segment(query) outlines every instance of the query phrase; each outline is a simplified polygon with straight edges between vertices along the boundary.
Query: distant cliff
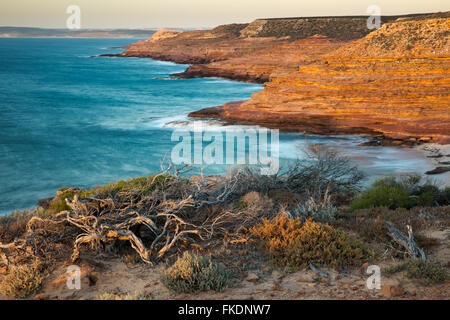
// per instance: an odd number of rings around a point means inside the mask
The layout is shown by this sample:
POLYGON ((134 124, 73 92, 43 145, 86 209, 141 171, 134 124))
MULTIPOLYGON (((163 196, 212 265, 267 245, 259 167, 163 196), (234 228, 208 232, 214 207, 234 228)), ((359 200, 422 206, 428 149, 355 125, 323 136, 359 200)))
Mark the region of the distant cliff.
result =
POLYGON ((91 37, 108 38, 112 37, 131 38, 146 38, 152 35, 157 30, 143 29, 82 29, 78 30, 60 29, 37 28, 21 27, 0 27, 0 37, 54 37, 58 38, 77 37, 91 37))

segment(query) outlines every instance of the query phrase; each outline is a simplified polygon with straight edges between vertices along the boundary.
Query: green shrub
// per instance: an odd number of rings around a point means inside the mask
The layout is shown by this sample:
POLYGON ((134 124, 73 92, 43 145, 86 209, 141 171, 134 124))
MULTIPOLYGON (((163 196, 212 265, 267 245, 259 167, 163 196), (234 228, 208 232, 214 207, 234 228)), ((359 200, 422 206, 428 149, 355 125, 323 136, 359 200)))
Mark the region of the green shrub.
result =
POLYGON ((408 261, 406 267, 407 277, 421 280, 425 282, 426 284, 430 284, 441 283, 448 279, 448 275, 445 268, 437 264, 429 262, 419 259, 415 259, 408 261))
POLYGON ((396 177, 392 176, 388 176, 388 177, 381 178, 377 180, 372 184, 372 188, 385 187, 387 186, 392 187, 402 187, 400 183, 398 182, 397 181, 396 177))
POLYGON ((353 202, 351 208, 358 209, 381 206, 385 206, 394 209, 402 207, 407 208, 418 206, 445 206, 450 204, 450 186, 442 190, 438 187, 429 181, 422 183, 422 179, 420 175, 414 174, 410 174, 397 177, 386 177, 375 181, 371 187, 364 193, 360 199, 353 202))
POLYGON ((408 208, 412 206, 412 202, 407 193, 405 189, 398 187, 384 185, 378 186, 363 193, 360 199, 355 200, 351 205, 351 209, 362 209, 374 207, 387 207, 391 209, 402 208, 408 208))
POLYGON ((264 219, 262 224, 258 226, 250 228, 249 232, 259 238, 264 249, 270 254, 272 261, 276 266, 293 270, 305 267, 310 263, 338 267, 345 267, 359 265, 361 261, 370 258, 372 254, 369 249, 355 239, 336 229, 328 225, 315 222, 310 219, 303 223, 299 218, 294 219, 290 219, 283 215, 270 220, 264 219))
POLYGON ((58 213, 62 211, 68 210, 72 210, 71 209, 67 204, 65 201, 65 199, 55 198, 50 204, 48 209, 48 212, 53 213, 58 213))
POLYGON ((126 180, 121 180, 117 182, 109 184, 103 187, 96 189, 97 193, 107 193, 128 192, 139 193, 143 195, 147 195, 154 191, 154 190, 163 188, 165 184, 174 178, 170 175, 162 175, 155 178, 155 175, 151 175, 147 177, 141 177, 133 178, 126 180))
POLYGON ((441 206, 445 206, 450 204, 450 186, 442 190, 437 187, 436 185, 427 184, 420 187, 416 193, 417 205, 424 206, 431 206, 436 205, 441 206))
POLYGON ((432 284, 441 283, 448 279, 448 275, 445 268, 437 264, 419 259, 411 259, 406 262, 387 268, 382 272, 388 275, 392 275, 399 272, 406 271, 406 276, 409 278, 421 280, 423 282, 428 285, 432 284))
POLYGON ((208 257, 200 257, 197 255, 186 252, 174 264, 174 265, 167 269, 162 279, 167 288, 177 293, 195 293, 201 291, 215 290, 216 291, 222 291, 228 284, 230 276, 229 272, 222 266, 214 262, 208 257))
POLYGON ((44 278, 42 274, 42 268, 39 263, 35 262, 30 266, 13 266, 8 274, 0 284, 0 291, 3 295, 10 296, 18 298, 25 298, 37 292, 41 287, 44 278))
POLYGON ((406 270, 407 265, 406 263, 403 263, 399 264, 386 268, 383 270, 383 274, 390 276, 395 274, 406 270))
MULTIPOLYGON (((89 189, 80 190, 72 188, 65 187, 58 190, 59 195, 58 199, 73 198, 77 194, 81 198, 91 197, 97 194, 108 194, 122 192, 127 192, 138 193, 144 195, 150 195, 154 190, 164 188, 166 184, 174 179, 173 175, 165 174, 167 175, 162 175, 155 178, 156 175, 151 175, 147 177, 139 177, 126 180, 122 180, 108 184, 104 186, 100 186, 89 189)), ((62 203, 60 207, 63 207, 62 203)))

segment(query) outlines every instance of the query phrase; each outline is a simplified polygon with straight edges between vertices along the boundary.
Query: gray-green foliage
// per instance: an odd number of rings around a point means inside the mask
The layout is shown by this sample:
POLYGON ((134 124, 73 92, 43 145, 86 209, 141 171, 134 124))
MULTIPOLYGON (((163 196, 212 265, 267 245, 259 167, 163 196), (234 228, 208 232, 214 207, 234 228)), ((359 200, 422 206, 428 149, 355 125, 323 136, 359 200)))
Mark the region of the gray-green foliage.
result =
POLYGON ((210 257, 202 257, 186 252, 174 264, 174 265, 167 269, 162 280, 165 285, 171 290, 177 293, 195 293, 201 291, 206 291, 210 290, 221 291, 228 285, 230 277, 230 273, 222 266, 212 261, 210 257))
POLYGON ((448 274, 445 268, 438 264, 426 261, 419 259, 411 259, 406 262, 390 267, 384 270, 384 274, 391 275, 399 272, 406 271, 407 278, 417 279, 422 281, 426 284, 430 284, 441 283, 447 279, 448 279, 448 274))

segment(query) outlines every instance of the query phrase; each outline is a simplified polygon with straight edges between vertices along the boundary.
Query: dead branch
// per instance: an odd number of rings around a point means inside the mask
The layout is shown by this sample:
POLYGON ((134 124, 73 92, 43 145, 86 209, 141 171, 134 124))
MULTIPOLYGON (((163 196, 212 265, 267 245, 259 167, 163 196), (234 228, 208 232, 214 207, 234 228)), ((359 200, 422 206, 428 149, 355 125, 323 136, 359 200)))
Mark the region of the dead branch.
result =
POLYGON ((384 224, 388 230, 388 235, 398 244, 405 248, 410 256, 413 258, 421 258, 422 260, 429 261, 429 260, 425 253, 422 249, 418 247, 414 240, 411 226, 407 225, 408 232, 408 236, 405 235, 396 228, 389 222, 385 220, 384 224))

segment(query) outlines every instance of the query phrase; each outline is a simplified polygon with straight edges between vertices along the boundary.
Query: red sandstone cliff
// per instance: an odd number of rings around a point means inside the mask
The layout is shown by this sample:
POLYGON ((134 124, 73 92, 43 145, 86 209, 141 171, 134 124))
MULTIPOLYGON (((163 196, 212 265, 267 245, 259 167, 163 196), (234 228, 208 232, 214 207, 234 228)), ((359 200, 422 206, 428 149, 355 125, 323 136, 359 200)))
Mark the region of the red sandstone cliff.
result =
MULTIPOLYGON (((394 138, 416 141, 433 141, 450 144, 450 95, 449 12, 432 16, 405 18, 386 23, 379 29, 358 40, 346 41, 311 34, 316 28, 304 30, 299 40, 279 32, 276 37, 264 37, 270 29, 253 25, 236 25, 224 26, 208 31, 161 34, 152 39, 131 46, 122 56, 141 56, 192 64, 181 76, 186 77, 203 76, 217 76, 247 81, 266 82, 264 90, 254 94, 250 100, 202 110, 192 113, 192 117, 216 117, 224 120, 259 124, 289 130, 304 131, 323 134, 361 133, 382 134, 394 138)), ((354 30, 345 30, 352 25, 345 21, 338 29, 351 35, 354 30)))

